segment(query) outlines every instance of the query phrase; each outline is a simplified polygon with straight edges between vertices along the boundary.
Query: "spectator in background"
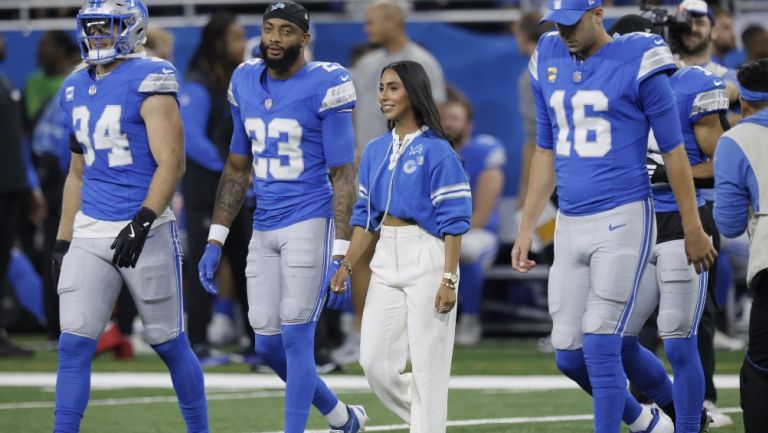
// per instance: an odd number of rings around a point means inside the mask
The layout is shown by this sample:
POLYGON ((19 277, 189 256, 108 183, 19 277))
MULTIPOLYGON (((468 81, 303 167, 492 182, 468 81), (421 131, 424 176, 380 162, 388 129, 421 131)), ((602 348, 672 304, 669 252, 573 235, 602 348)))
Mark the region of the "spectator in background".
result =
POLYGON ((744 52, 736 49, 736 38, 733 25, 733 17, 729 12, 721 8, 717 8, 714 13, 715 19, 715 24, 713 30, 711 50, 710 54, 713 61, 728 68, 737 68, 745 59, 744 52))
POLYGON ((72 70, 79 61, 79 51, 77 46, 67 33, 60 31, 50 31, 43 36, 38 47, 38 60, 41 72, 28 79, 25 100, 34 120, 32 127, 31 144, 42 193, 48 205, 46 214, 43 218, 43 244, 37 262, 43 278, 45 311, 47 320, 46 329, 48 339, 53 342, 58 341, 59 331, 59 300, 56 288, 48 277, 51 273, 49 258, 53 251, 61 213, 63 186, 71 158, 69 128, 64 112, 55 96, 58 92, 62 81, 72 70))
POLYGON ((39 69, 27 77, 23 94, 25 123, 29 132, 32 130, 46 105, 58 91, 67 75, 72 71, 72 66, 79 61, 79 49, 67 32, 54 29, 43 34, 37 48, 37 64, 39 69))
POLYGON ((699 66, 723 78, 726 84, 729 101, 732 103, 738 100, 738 89, 735 71, 717 63, 711 57, 711 48, 713 40, 713 30, 716 23, 714 13, 704 0, 684 0, 680 4, 679 8, 687 11, 691 18, 691 28, 670 38, 670 46, 679 56, 680 61, 687 66, 699 66))
MULTIPOLYGON (((6 277, 10 260, 11 250, 16 239, 25 201, 30 191, 25 171, 24 154, 22 138, 21 94, 4 74, 0 73, 0 129, 3 135, 0 145, 0 196, 0 260, 0 291, 5 286, 4 281, 6 277)), ((16 346, 10 342, 4 324, 0 319, 0 357, 19 356, 30 356, 31 352, 16 346)), ((0 33, 0 61, 4 61, 6 53, 4 37, 0 33)))
POLYGON ((174 57, 174 52, 175 38, 173 34, 164 29, 156 27, 149 27, 148 29, 145 47, 149 54, 173 63, 174 57))
POLYGON ((355 111, 356 131, 356 143, 360 150, 373 138, 387 131, 387 125, 380 111, 377 99, 379 78, 383 67, 397 60, 412 60, 420 63, 426 70, 432 83, 433 96, 438 104, 446 100, 446 92, 442 69, 436 59, 426 50, 410 40, 405 30, 405 16, 403 10, 393 1, 378 0, 369 6, 365 15, 365 30, 369 43, 382 47, 361 57, 356 67, 356 74, 353 78, 358 95, 358 104, 355 111))
MULTIPOLYGON (((188 239, 186 262, 191 264, 184 269, 187 275, 186 305, 189 319, 188 334, 193 349, 205 367, 227 362, 228 358, 211 352, 207 332, 208 326, 212 319, 213 296, 207 293, 199 283, 197 266, 207 243, 218 182, 228 153, 233 126, 227 94, 230 78, 236 67, 244 60, 246 42, 244 30, 231 13, 221 13, 213 16, 203 29, 199 45, 193 55, 180 96, 181 114, 185 128, 187 167, 182 183, 184 198, 188 239)), ((224 254, 218 276, 233 282, 222 286, 222 292, 230 285, 247 313, 245 269, 248 243, 251 232, 248 211, 244 206, 230 227, 231 234, 223 249, 224 254)), ((222 293, 215 304, 217 327, 232 328, 234 307, 231 296, 228 300, 222 293)))
MULTIPOLYGON (((420 63, 430 79, 432 94, 438 104, 446 101, 446 90, 442 68, 434 57, 425 49, 410 40, 405 30, 405 13, 396 1, 378 0, 370 5, 365 14, 365 30, 369 43, 381 46, 359 59, 352 72, 358 99, 354 113, 355 130, 358 158, 364 148, 370 140, 388 131, 386 120, 381 114, 378 98, 379 80, 384 67, 396 61, 409 60, 420 63)), ((349 335, 343 345, 333 353, 333 360, 340 365, 356 362, 359 358, 360 330, 363 308, 371 275, 369 264, 374 253, 375 240, 362 255, 352 279, 352 296, 355 315, 355 333, 349 335)))
POLYGON ((749 345, 741 368, 740 383, 741 405, 744 415, 745 433, 763 433, 768 423, 768 163, 768 67, 768 58, 746 64, 739 69, 738 78, 741 87, 740 104, 744 119, 721 137, 715 152, 715 188, 717 197, 714 210, 714 218, 719 230, 725 237, 736 238, 748 229, 750 240, 750 254, 747 272, 747 283, 754 296, 750 314, 749 333, 749 345))
POLYGON ((745 29, 742 33, 742 40, 747 56, 747 60, 750 61, 766 58, 768 58, 768 31, 763 27, 757 24, 752 24, 745 29))
MULTIPOLYGON (((522 209, 527 191, 531 157, 536 147, 536 114, 535 107, 528 70, 524 69, 518 77, 518 87, 519 107, 523 123, 524 138, 523 142, 519 183, 516 207, 522 209)), ((519 20, 513 24, 513 30, 518 48, 521 54, 527 58, 532 56, 536 48, 539 38, 545 33, 553 29, 550 23, 538 24, 542 17, 540 11, 531 11, 521 16, 519 20)))
POLYGON ((445 131, 452 139, 454 148, 462 158, 469 181, 472 195, 472 212, 470 229, 462 238, 460 257, 460 273, 461 277, 459 282, 460 312, 455 334, 455 344, 463 346, 473 346, 481 343, 482 329, 480 318, 480 306, 482 299, 485 271, 494 261, 498 248, 498 237, 497 232, 499 220, 498 203, 504 184, 504 171, 506 163, 506 155, 503 145, 494 137, 484 134, 473 136, 473 107, 467 98, 456 89, 448 88, 448 101, 441 106, 440 115, 445 131))

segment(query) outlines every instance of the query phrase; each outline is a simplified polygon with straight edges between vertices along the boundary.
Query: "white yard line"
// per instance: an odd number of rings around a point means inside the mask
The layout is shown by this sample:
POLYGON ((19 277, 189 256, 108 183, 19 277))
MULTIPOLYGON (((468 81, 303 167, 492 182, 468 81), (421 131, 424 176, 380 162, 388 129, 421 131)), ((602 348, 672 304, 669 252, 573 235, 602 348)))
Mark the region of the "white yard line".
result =
MULTIPOLYGON (((528 417, 502 418, 458 420, 448 421, 448 427, 462 427, 488 425, 504 425, 525 424, 548 423, 570 422, 577 421, 591 421, 594 415, 588 414, 580 415, 556 416, 528 417)), ((390 425, 366 426, 365 431, 370 432, 409 430, 408 424, 393 424, 390 425)), ((741 408, 737 407, 732 407, 728 408, 719 408, 722 413, 736 413, 741 412, 741 408)), ((305 433, 327 433, 327 429, 322 430, 309 430, 305 433)), ((248 432, 251 433, 283 433, 276 430, 276 432, 248 432)))
MULTIPOLYGON (((543 390, 578 389, 574 382, 562 375, 538 375, 536 376, 453 376, 450 380, 450 389, 509 390, 543 390)), ((172 389, 170 377, 167 373, 121 373, 93 373, 91 379, 92 389, 160 388, 172 389)), ((251 374, 205 373, 205 380, 207 389, 241 390, 246 389, 284 389, 284 384, 276 375, 251 374)), ((54 387, 56 382, 56 373, 1 372, 0 377, 0 387, 54 387)), ((322 377, 330 388, 340 390, 369 390, 368 384, 364 376, 340 375, 329 375, 322 377)), ((715 375, 715 385, 721 389, 739 389, 739 375, 715 375)))

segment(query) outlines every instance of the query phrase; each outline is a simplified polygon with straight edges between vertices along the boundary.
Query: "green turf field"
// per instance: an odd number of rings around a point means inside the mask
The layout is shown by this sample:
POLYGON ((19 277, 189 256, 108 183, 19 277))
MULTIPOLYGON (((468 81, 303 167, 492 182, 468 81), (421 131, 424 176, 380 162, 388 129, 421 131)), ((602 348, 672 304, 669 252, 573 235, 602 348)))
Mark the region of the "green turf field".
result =
MULTIPOLYGON (((591 402, 582 392, 575 390, 472 389, 451 391, 449 405, 450 432, 568 433, 591 432, 591 402)), ((82 433, 184 432, 183 424, 171 389, 139 388, 135 389, 94 389, 82 428, 82 433)), ((282 424, 282 392, 278 389, 208 389, 211 432, 234 433, 278 432, 282 424)), ((551 355, 538 354, 533 341, 493 341, 473 349, 456 349, 453 375, 557 375, 551 355)), ((50 432, 53 420, 53 390, 49 387, 0 387, 0 432, 29 433, 50 432)), ((365 405, 371 419, 369 431, 408 431, 401 422, 387 411, 369 391, 339 391, 343 401, 365 405)), ((164 366, 154 356, 141 356, 131 361, 116 361, 102 355, 94 364, 94 372, 163 372, 164 366)), ((38 352, 34 358, 26 360, 0 360, 0 372, 55 372, 56 358, 54 352, 38 352)), ((735 374, 738 370, 741 353, 718 353, 718 373, 735 374)), ((718 406, 722 408, 738 408, 738 391, 734 389, 721 390, 718 406)), ((713 433, 733 433, 743 431, 740 413, 731 413, 737 426, 712 430, 713 433)), ((248 373, 248 367, 241 365, 229 365, 210 370, 219 373, 248 373)), ((313 412, 309 428, 328 431, 323 418, 313 412)), ((343 374, 359 374, 359 368, 347 368, 343 374)))

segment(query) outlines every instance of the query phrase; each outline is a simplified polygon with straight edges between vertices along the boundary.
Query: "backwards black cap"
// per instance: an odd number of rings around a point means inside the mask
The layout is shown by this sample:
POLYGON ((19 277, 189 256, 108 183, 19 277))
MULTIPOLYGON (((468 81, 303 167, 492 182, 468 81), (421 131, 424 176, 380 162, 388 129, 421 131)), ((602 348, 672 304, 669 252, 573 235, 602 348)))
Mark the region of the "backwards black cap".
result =
POLYGON ((621 17, 614 22, 607 31, 609 35, 619 34, 620 35, 633 32, 653 33, 657 34, 657 30, 652 22, 646 18, 639 15, 630 14, 621 17))
POLYGON ((263 21, 274 18, 284 19, 298 26, 303 32, 308 32, 309 28, 309 13, 301 4, 290 1, 280 1, 269 5, 265 11, 263 17, 263 21))

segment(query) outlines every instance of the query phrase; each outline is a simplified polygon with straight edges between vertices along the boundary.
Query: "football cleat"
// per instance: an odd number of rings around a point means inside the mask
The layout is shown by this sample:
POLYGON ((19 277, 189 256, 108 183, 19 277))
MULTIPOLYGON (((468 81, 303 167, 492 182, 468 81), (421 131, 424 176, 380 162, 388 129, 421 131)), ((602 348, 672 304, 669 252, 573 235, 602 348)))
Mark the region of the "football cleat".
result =
POLYGON ((362 405, 347 405, 347 409, 349 417, 347 423, 338 427, 330 426, 330 433, 352 433, 363 432, 365 429, 365 425, 369 419, 362 405))
POLYGON ((641 431, 633 432, 631 433, 675 433, 674 425, 670 418, 660 412, 658 408, 652 408, 651 411, 653 417, 649 425, 646 429, 641 431))

